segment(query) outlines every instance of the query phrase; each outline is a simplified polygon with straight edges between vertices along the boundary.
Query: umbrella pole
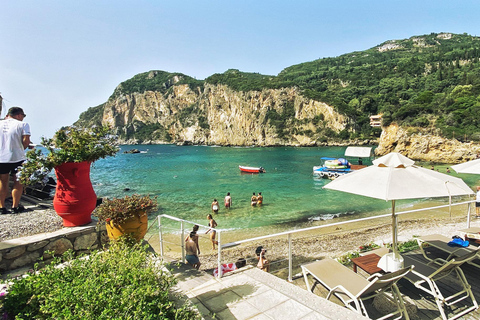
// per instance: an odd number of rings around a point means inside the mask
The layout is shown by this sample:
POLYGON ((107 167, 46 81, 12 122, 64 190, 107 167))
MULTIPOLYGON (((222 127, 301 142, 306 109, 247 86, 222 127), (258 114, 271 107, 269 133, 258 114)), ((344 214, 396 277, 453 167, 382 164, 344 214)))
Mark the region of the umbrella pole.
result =
POLYGON ((394 255, 395 259, 399 258, 399 255, 397 245, 397 232, 398 228, 397 223, 397 217, 395 213, 395 200, 392 200, 392 238, 393 236, 392 248, 394 255))
POLYGON ((471 203, 468 203, 467 224, 467 228, 470 228, 471 216, 471 203))
POLYGON ((452 198, 450 194, 449 196, 449 211, 450 219, 452 219, 452 198))

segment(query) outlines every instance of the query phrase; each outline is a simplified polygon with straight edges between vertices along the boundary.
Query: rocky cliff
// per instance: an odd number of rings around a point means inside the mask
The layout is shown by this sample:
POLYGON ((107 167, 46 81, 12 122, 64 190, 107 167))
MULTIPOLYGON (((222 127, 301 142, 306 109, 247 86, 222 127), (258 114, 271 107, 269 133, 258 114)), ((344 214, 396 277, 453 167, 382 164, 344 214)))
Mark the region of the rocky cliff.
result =
MULTIPOLYGON (((192 89, 188 84, 178 84, 182 78, 176 76, 164 91, 153 91, 122 93, 121 85, 105 104, 98 107, 95 111, 99 116, 92 116, 93 111, 89 110, 88 115, 83 115, 76 124, 84 126, 96 123, 111 126, 115 129, 122 143, 171 143, 248 146, 254 145, 261 146, 289 145, 308 146, 317 144, 345 129, 348 120, 338 113, 329 105, 305 98, 299 92, 297 88, 267 89, 260 91, 235 91, 225 85, 206 84, 192 89)), ((149 77, 156 77, 153 72, 149 77)))
POLYGON ((440 136, 434 131, 425 129, 411 127, 406 129, 395 124, 393 124, 383 129, 378 147, 375 151, 376 155, 384 155, 393 152, 398 152, 414 160, 442 163, 459 163, 475 159, 480 152, 480 146, 473 142, 463 143, 455 139, 447 139, 440 136))

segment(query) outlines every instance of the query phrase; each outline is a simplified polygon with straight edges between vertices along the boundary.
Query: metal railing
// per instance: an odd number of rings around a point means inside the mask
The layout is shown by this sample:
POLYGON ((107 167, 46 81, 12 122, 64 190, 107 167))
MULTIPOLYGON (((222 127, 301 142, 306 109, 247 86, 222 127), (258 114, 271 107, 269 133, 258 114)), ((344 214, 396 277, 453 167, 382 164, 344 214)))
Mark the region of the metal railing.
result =
MULTIPOLYGON (((288 281, 292 282, 293 274, 293 260, 292 247, 293 249, 292 238, 293 235, 321 229, 335 227, 348 224, 361 222, 385 218, 392 217, 391 213, 351 220, 344 221, 317 226, 294 230, 287 231, 256 237, 235 241, 224 244, 221 241, 221 230, 217 229, 211 229, 216 231, 218 235, 218 250, 217 261, 220 279, 222 276, 222 271, 221 267, 222 261, 222 250, 237 246, 243 244, 271 238, 287 237, 288 247, 288 252, 287 256, 288 264, 288 281)), ((180 229, 181 233, 180 244, 182 248, 182 262, 185 262, 184 242, 185 232, 185 223, 194 225, 198 225, 201 227, 209 228, 211 227, 201 225, 197 223, 175 217, 163 214, 158 216, 160 247, 160 253, 163 258, 164 254, 164 242, 162 222, 162 218, 166 218, 175 221, 180 222, 180 229)), ((409 210, 395 213, 395 216, 422 211, 432 210, 467 204, 468 205, 467 222, 467 228, 470 228, 471 212, 471 204, 475 202, 475 200, 470 200, 457 203, 452 203, 445 205, 409 210)), ((397 219, 395 219, 396 224, 397 219)))
POLYGON ((194 222, 164 214, 157 216, 157 220, 159 227, 159 232, 160 252, 162 259, 164 256, 164 250, 163 231, 162 218, 164 218, 175 221, 180 222, 180 234, 181 258, 183 263, 185 263, 185 224, 187 223, 192 225, 197 225, 201 227, 210 229, 211 231, 215 231, 218 236, 217 242, 218 242, 217 248, 218 248, 217 262, 218 266, 218 274, 220 279, 222 277, 221 258, 222 251, 221 238, 221 230, 207 226, 202 225, 194 222))

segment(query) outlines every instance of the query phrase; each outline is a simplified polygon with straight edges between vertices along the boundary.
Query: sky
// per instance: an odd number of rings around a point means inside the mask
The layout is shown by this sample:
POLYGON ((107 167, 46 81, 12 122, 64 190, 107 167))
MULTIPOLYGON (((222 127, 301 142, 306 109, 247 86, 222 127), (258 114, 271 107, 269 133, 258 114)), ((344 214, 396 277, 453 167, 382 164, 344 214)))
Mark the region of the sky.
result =
POLYGON ((480 1, 476 0, 386 0, 342 1, 306 0, 185 0, 181 1, 145 0, 126 1, 122 0, 41 0, 2 0, 0 10, 0 93, 4 98, 1 118, 11 106, 21 106, 27 115, 25 121, 30 124, 33 143, 40 143, 40 136, 51 137, 58 128, 74 123, 83 111, 107 101, 117 85, 139 73, 155 70, 178 72, 200 79, 232 69, 269 75, 276 75, 288 66, 327 57, 335 57, 349 52, 365 50, 392 39, 405 39, 414 36, 440 32, 463 33, 480 36, 480 1))

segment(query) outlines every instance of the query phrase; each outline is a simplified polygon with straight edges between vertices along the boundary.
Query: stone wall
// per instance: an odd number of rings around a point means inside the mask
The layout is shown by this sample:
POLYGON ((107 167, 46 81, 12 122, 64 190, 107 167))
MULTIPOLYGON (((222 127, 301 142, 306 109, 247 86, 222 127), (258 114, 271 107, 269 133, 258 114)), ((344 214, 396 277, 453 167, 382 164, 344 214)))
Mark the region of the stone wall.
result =
POLYGON ((85 226, 65 228, 54 232, 41 234, 20 238, 7 240, 0 243, 0 273, 4 274, 19 269, 32 268, 35 263, 46 264, 53 260, 52 253, 58 257, 71 248, 77 254, 88 253, 92 250, 99 249, 108 242, 108 236, 104 226, 100 229, 95 221, 85 226))

